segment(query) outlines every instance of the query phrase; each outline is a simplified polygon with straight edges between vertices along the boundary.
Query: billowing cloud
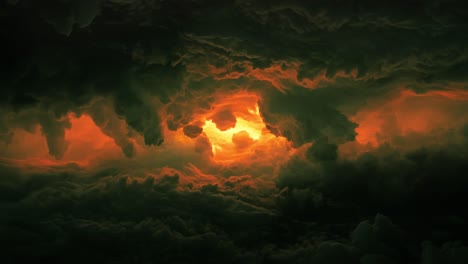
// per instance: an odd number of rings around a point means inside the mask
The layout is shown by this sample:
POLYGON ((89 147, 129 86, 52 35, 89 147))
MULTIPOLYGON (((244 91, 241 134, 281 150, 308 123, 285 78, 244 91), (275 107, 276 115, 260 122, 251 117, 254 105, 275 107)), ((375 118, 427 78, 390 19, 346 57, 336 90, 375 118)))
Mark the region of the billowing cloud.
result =
POLYGON ((0 70, 0 196, 2 249, 10 253, 6 262, 142 262, 183 263, 188 262, 281 263, 466 263, 467 215, 461 203, 465 199, 468 139, 468 70, 467 5, 462 1, 349 1, 232 1, 54 0, 40 1, 20 0, 1 3, 2 64, 0 70))
POLYGON ((224 131, 235 127, 237 122, 236 118, 232 112, 228 110, 223 110, 216 113, 211 117, 210 117, 216 125, 216 126, 220 131, 224 131))

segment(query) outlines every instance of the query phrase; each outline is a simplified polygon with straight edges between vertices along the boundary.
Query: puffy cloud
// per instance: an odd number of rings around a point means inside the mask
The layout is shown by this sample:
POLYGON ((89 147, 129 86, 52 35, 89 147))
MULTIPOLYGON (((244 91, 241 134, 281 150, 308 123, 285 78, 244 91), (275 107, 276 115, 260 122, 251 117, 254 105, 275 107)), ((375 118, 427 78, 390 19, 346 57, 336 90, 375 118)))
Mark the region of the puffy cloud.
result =
POLYGON ((341 143, 354 140, 355 134, 355 129, 357 125, 348 120, 346 116, 337 110, 324 103, 319 97, 315 97, 315 93, 305 90, 299 90, 291 94, 273 93, 273 95, 264 95, 260 104, 260 108, 262 115, 272 131, 284 136, 289 139, 297 146, 313 141, 324 136, 328 137, 330 141, 341 143))
POLYGON ((217 1, 70 0, 26 1, 5 2, 0 16, 3 62, 0 68, 0 168, 0 196, 2 248, 11 253, 8 262, 48 260, 54 262, 113 262, 157 262, 312 263, 465 263, 466 249, 462 242, 467 216, 459 202, 466 198, 467 96, 466 2, 460 1, 373 2, 369 1, 334 2, 330 1, 217 1))
POLYGON ((468 254, 467 247, 458 241, 459 242, 448 242, 443 244, 440 248, 436 246, 432 243, 428 241, 422 243, 421 264, 432 263, 462 263, 468 260, 468 254))
POLYGON ((90 116, 93 120, 96 125, 100 128, 102 132, 114 139, 116 144, 121 148, 123 153, 128 157, 134 156, 135 152, 135 147, 133 142, 129 139, 128 134, 128 130, 126 122, 118 117, 113 110, 112 104, 108 102, 98 100, 93 103, 86 111, 90 116))
POLYGON ((216 113, 211 117, 210 117, 212 121, 216 124, 216 126, 219 130, 224 131, 235 127, 237 121, 236 118, 233 113, 229 110, 223 110, 216 113))
POLYGON ((246 148, 250 146, 254 143, 254 141, 246 131, 241 131, 232 135, 232 141, 236 146, 238 148, 242 148, 240 149, 246 148))
MULTIPOLYGON (((325 3, 317 3, 318 9, 302 3, 281 4, 272 2, 268 5, 252 1, 247 4, 234 3, 242 7, 239 22, 246 20, 255 24, 262 30, 266 28, 283 39, 291 38, 289 49, 281 42, 261 48, 255 45, 269 40, 269 34, 244 34, 242 30, 214 31, 208 35, 197 23, 203 24, 214 18, 201 10, 192 16, 193 26, 182 35, 174 34, 165 28, 150 29, 158 20, 142 22, 146 14, 172 13, 176 4, 162 3, 149 4, 138 1, 110 1, 102 5, 108 10, 99 17, 103 20, 110 19, 108 12, 128 11, 128 21, 122 21, 116 25, 127 23, 131 27, 141 22, 149 26, 139 31, 144 38, 132 38, 136 33, 130 34, 124 39, 109 31, 105 35, 89 32, 84 34, 102 45, 94 46, 87 40, 82 41, 79 50, 91 50, 93 54, 75 53, 77 45, 71 42, 64 45, 52 40, 45 46, 28 37, 28 25, 24 25, 18 34, 36 44, 37 50, 26 49, 26 54, 11 53, 17 56, 15 65, 31 64, 30 56, 37 58, 35 62, 48 78, 27 72, 28 79, 45 88, 43 93, 27 89, 31 84, 16 85, 18 93, 7 97, 18 106, 21 98, 31 98, 23 102, 35 103, 38 97, 50 97, 49 89, 64 82, 58 76, 71 76, 80 82, 69 84, 80 95, 78 104, 85 103, 97 94, 104 95, 115 93, 117 111, 136 132, 144 134, 148 145, 157 145, 163 142, 161 128, 158 124, 167 121, 168 128, 175 129, 186 125, 191 121, 193 109, 177 105, 173 111, 168 108, 168 117, 159 117, 159 110, 141 98, 150 94, 165 102, 181 89, 181 80, 188 87, 193 87, 195 81, 207 81, 213 74, 221 86, 224 79, 235 80, 238 86, 265 87, 265 83, 284 91, 292 90, 287 95, 264 92, 261 110, 272 131, 283 134, 297 145, 313 140, 322 134, 328 134, 329 140, 342 142, 353 139, 354 126, 339 109, 351 104, 358 104, 374 93, 381 95, 386 91, 377 87, 400 81, 414 87, 434 83, 430 80, 446 80, 455 78, 436 77, 437 72, 461 65, 465 59, 464 52, 459 46, 446 44, 440 41, 441 36, 448 37, 454 44, 463 41, 446 34, 437 22, 429 20, 425 27, 419 26, 418 21, 425 16, 409 16, 418 9, 410 9, 402 16, 395 16, 398 5, 381 8, 369 3, 363 3, 353 6, 357 13, 350 14, 325 3), (422 47, 420 54, 411 54, 411 45, 395 44, 399 47, 388 51, 380 48, 384 42, 363 41, 370 38, 363 30, 370 27, 379 34, 390 38, 397 33, 415 41, 413 47, 422 47), (338 55, 327 53, 318 45, 316 51, 308 55, 301 52, 306 42, 313 46, 317 41, 305 37, 313 33, 323 35, 320 42, 337 48, 338 55), (312 88, 334 86, 341 87, 354 87, 340 94, 334 88, 315 92, 303 92, 295 87, 312 88), (356 53, 356 59, 364 50, 370 52, 368 62, 351 65, 346 64, 351 61, 360 62, 349 55, 356 53), (347 47, 341 47, 340 36, 346 36, 353 31, 362 42, 347 41, 347 47), (419 66, 428 67, 431 76, 429 81, 419 82, 418 73, 427 72, 419 66), (420 41, 412 38, 411 31, 422 31, 421 38, 428 38, 434 41, 420 41), (285 28, 291 29, 302 38, 285 34, 285 28), (411 80, 404 72, 414 72, 417 80, 411 80), (276 19, 283 21, 286 28, 276 27, 276 19), (53 51, 48 47, 55 47, 55 59, 46 56, 53 51), (287 57, 281 55, 280 49, 291 52, 287 57), (307 103, 307 110, 302 110, 301 100, 307 103), (422 46, 427 42, 435 43, 430 47, 422 46), (277 105, 286 105, 290 102, 284 111, 277 105), (61 58, 68 58, 69 64, 63 63, 61 58), (114 48, 106 49, 110 45, 114 48)), ((63 5, 71 6, 77 10, 98 10, 86 3, 78 4, 69 1, 63 5)), ((177 28, 184 20, 167 20, 161 17, 160 22, 170 29, 177 28)), ((64 90, 60 99, 70 102, 73 92, 64 90)), ((203 88, 208 94, 218 82, 207 82, 203 88)), ((100 24, 92 24, 87 26, 101 32, 100 24)), ((86 38, 77 33, 69 37, 79 39, 86 38)), ((193 8, 191 3, 180 12, 193 8)), ((70 110, 60 106, 60 113, 70 110)), ((454 6, 448 5, 446 10, 454 10, 454 6)), ((36 5, 23 7, 35 10, 36 5)), ((20 12, 16 7, 9 7, 13 11, 20 12)), ((460 26, 453 24, 455 32, 460 26)), ((209 4, 201 1, 200 6, 209 4)), ((191 89, 187 96, 193 96, 191 89)), ((454 22, 449 20, 443 24, 454 22)))
MULTIPOLYGON (((92 256, 98 261, 148 261, 164 258, 166 262, 197 260, 202 261, 209 255, 211 261, 240 261, 250 263, 265 261, 276 263, 291 261, 299 263, 315 262, 320 263, 339 263, 346 259, 349 263, 373 263, 377 261, 396 263, 415 257, 414 253, 408 254, 408 250, 416 248, 420 241, 407 233, 414 234, 412 229, 404 231, 386 216, 379 214, 359 223, 358 219, 349 219, 346 224, 324 211, 315 222, 298 221, 295 216, 275 211, 267 201, 275 198, 273 193, 266 201, 257 194, 248 199, 242 197, 242 189, 231 188, 229 192, 221 185, 206 184, 199 186, 184 184, 185 175, 171 169, 157 175, 137 176, 124 175, 116 171, 103 171, 86 177, 78 172, 52 173, 30 175, 20 174, 8 167, 2 167, 3 176, 0 182, 3 216, 0 220, 0 227, 4 232, 2 247, 9 250, 9 261, 32 261, 45 257, 58 260, 82 261, 85 253, 87 257, 92 256), (22 250, 29 250, 25 255, 22 250)), ((426 242, 416 258, 426 264, 428 259, 441 258, 454 261, 464 256, 462 244, 454 244, 453 251, 448 244, 442 249, 430 250, 426 242)), ((224 186, 240 187, 247 177, 231 177, 224 186)), ((302 211, 311 209, 305 206, 302 211)))
POLYGON ((201 126, 192 124, 190 125, 188 125, 184 126, 183 130, 185 135, 189 136, 187 137, 195 138, 199 136, 203 131, 203 129, 201 126))
POLYGON ((98 14, 99 10, 100 1, 89 0, 83 1, 56 1, 52 0, 38 5, 36 7, 47 22, 52 25, 55 30, 59 33, 67 36, 71 34, 75 26, 81 27, 85 27, 89 26, 98 14))

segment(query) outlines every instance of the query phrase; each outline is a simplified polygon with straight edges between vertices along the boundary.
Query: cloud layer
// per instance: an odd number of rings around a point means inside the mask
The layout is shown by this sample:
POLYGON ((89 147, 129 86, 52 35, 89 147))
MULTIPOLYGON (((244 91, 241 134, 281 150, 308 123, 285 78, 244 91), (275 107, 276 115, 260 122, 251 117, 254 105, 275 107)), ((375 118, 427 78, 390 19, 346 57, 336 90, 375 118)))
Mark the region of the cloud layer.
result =
POLYGON ((32 262, 167 263, 213 262, 242 263, 467 263, 467 215, 464 209, 468 147, 468 71, 467 6, 463 1, 300 1, 148 1, 138 0, 36 1, 4 1, 0 15, 3 42, 0 81, 0 210, 1 242, 6 263, 32 262))

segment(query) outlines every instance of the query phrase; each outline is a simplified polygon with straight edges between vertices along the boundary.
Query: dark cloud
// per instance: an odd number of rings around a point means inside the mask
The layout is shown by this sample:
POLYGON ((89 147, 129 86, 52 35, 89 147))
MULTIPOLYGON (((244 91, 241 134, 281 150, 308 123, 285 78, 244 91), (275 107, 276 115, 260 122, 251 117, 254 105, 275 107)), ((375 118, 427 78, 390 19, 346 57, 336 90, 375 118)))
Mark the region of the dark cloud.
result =
POLYGON ((390 147, 382 147, 379 151, 362 154, 352 161, 348 160, 335 160, 336 154, 336 147, 332 145, 325 145, 319 141, 317 145, 312 146, 307 152, 309 159, 304 159, 297 157, 293 158, 281 171, 278 178, 278 186, 282 188, 286 187, 303 189, 312 188, 323 191, 331 197, 339 197, 338 200, 348 201, 351 203, 366 204, 380 208, 389 207, 405 208, 415 210, 430 210, 439 205, 441 210, 445 206, 448 211, 449 203, 456 207, 451 201, 458 201, 458 196, 462 195, 464 187, 466 183, 462 175, 466 169, 465 162, 466 151, 460 150, 435 150, 421 149, 408 152, 400 152, 390 147), (437 192, 437 197, 431 196, 437 192))
POLYGON ((273 132, 284 136, 293 141, 295 145, 299 146, 307 142, 313 141, 324 136, 328 137, 330 141, 341 143, 354 140, 355 134, 355 129, 357 125, 352 122, 342 113, 331 106, 313 91, 301 90, 297 89, 290 93, 284 94, 278 92, 264 95, 260 104, 261 113, 266 122, 273 132))
MULTIPOLYGON (((133 177, 107 171, 85 177, 74 173, 64 173, 20 175, 15 170, 4 168, 1 183, 2 197, 1 208, 4 213, 0 220, 2 232, 2 246, 8 253, 7 262, 30 261, 45 259, 54 262, 79 262, 85 259, 92 262, 113 261, 121 262, 157 260, 166 263, 193 261, 219 261, 257 263, 261 262, 276 263, 292 262, 301 263, 341 263, 345 260, 349 263, 373 263, 378 260, 387 263, 397 263, 433 259, 456 261, 463 258, 465 250, 462 244, 447 244, 441 249, 415 237, 414 226, 406 226, 412 222, 404 221, 405 229, 400 227, 383 214, 369 215, 367 220, 361 221, 362 216, 356 215, 325 197, 311 195, 311 191, 293 190, 286 194, 289 209, 302 205, 297 211, 315 213, 314 222, 297 221, 297 215, 278 207, 279 211, 260 200, 247 202, 215 185, 207 184, 199 189, 181 184, 181 176, 174 172, 157 176, 133 177), (307 199, 315 200, 313 208, 307 199), (424 246, 418 251, 419 243, 424 246)), ((235 187, 243 181, 231 181, 229 186, 235 187)), ((444 229, 452 230, 450 224, 444 229)), ((433 224, 424 227, 436 228, 433 224)))
MULTIPOLYGON (((206 77, 213 74, 219 78, 248 78, 271 82, 274 87, 286 89, 291 86, 316 87, 327 81, 320 76, 323 70, 330 79, 343 78, 341 86, 350 86, 356 79, 366 81, 356 84, 366 89, 354 88, 338 94, 332 90, 302 95, 300 91, 294 91, 283 99, 276 95, 262 106, 266 120, 276 123, 273 113, 280 104, 286 106, 288 101, 295 105, 286 107, 287 112, 302 130, 294 135, 284 129, 283 133, 299 144, 314 138, 324 129, 335 136, 341 140, 351 140, 353 128, 331 102, 323 106, 324 98, 335 101, 345 96, 339 106, 360 102, 373 93, 383 94, 379 86, 397 79, 413 87, 429 87, 423 83, 459 80, 448 76, 444 72, 455 74, 463 69, 466 53, 463 49, 464 39, 458 37, 464 26, 460 19, 463 14, 458 2, 439 4, 415 3, 414 7, 402 10, 400 3, 375 5, 369 2, 342 4, 338 7, 324 2, 308 5, 298 2, 287 4, 271 2, 267 4, 255 1, 240 4, 238 8, 228 8, 231 3, 210 7, 209 1, 191 2, 182 8, 176 3, 160 2, 151 4, 139 1, 69 1, 61 5, 66 12, 55 12, 53 6, 59 7, 54 1, 41 5, 21 0, 18 5, 10 6, 4 20, 11 23, 15 17, 26 16, 25 11, 36 14, 6 30, 19 37, 10 39, 10 55, 12 62, 3 79, 5 86, 17 91, 7 97, 16 105, 35 102, 39 97, 51 97, 51 90, 61 89, 52 98, 53 108, 57 108, 55 98, 63 100, 67 106, 57 113, 69 112, 71 103, 83 104, 96 95, 115 94, 117 112, 127 120, 129 125, 146 136, 148 145, 158 145, 163 139, 157 123, 161 122, 154 109, 140 98, 149 92, 167 103, 167 97, 179 89, 184 70, 197 71, 206 77), (232 10, 224 14, 224 20, 236 16, 237 27, 221 23, 209 23, 219 18, 209 9, 232 10), (71 33, 69 38, 60 37, 47 30, 48 24, 71 33), (300 100, 307 101, 308 117, 300 116, 302 112, 300 100), (116 21, 113 16, 127 11, 126 21, 116 21), (278 62, 284 65, 271 75, 267 71, 278 62), (289 109, 299 108, 301 113, 289 113, 289 109), (395 40, 391 48, 386 48, 388 40, 395 40), (77 31, 72 34, 69 29, 77 24, 77 31), (211 25, 208 35, 204 30, 207 23, 211 25), (219 68, 220 73, 214 73, 209 67, 219 68), (181 16, 193 9, 192 16, 181 16), (152 116, 135 114, 148 111, 152 116), (326 120, 309 120, 312 116, 326 120), (248 26, 253 29, 247 31, 242 29, 248 26), (21 80, 13 80, 19 76, 23 76, 21 80)), ((184 108, 180 114, 169 122, 169 127, 178 128, 191 121, 184 108)))
POLYGON ((212 121, 216 124, 216 126, 219 130, 224 131, 235 127, 237 121, 236 118, 233 113, 229 110, 221 110, 210 117, 212 121))
POLYGON ((184 126, 183 130, 185 135, 189 136, 187 137, 195 138, 200 135, 203 131, 203 129, 201 126, 201 124, 190 124, 192 125, 188 125, 184 126))
POLYGON ((123 153, 128 157, 134 156, 135 152, 135 148, 133 142, 132 143, 127 134, 128 134, 127 128, 124 121, 117 116, 113 110, 113 106, 108 102, 102 100, 98 100, 93 103, 86 111, 90 116, 93 120, 96 125, 100 128, 103 133, 109 136, 114 139, 116 144, 121 148, 123 153))
POLYGON ((49 0, 45 1, 11 0, 0 3, 0 33, 2 40, 0 75, 0 229, 4 263, 50 262, 143 263, 363 263, 467 263, 468 216, 465 211, 468 132, 467 117, 468 7, 465 1, 288 1, 241 1, 49 0), (218 161, 203 120, 210 120, 223 132, 239 124, 238 115, 252 118, 257 97, 259 113, 267 128, 261 136, 284 136, 286 141, 269 141, 260 147, 248 131, 237 131, 231 138, 234 149, 249 157, 242 162, 218 161), (72 125, 83 116, 91 118, 87 125, 97 130, 75 141, 72 136, 87 129, 72 125), (242 101, 235 98, 248 93, 249 109, 241 109, 242 101), (67 159, 67 155, 77 157, 87 150, 84 160, 67 159), (86 144, 86 137, 95 138, 94 144, 86 144), (120 149, 120 156, 111 151, 120 149))
POLYGON ((56 1, 52 0, 35 6, 42 17, 59 33, 69 36, 75 27, 85 27, 89 26, 98 14, 99 12, 100 1, 91 0, 81 1, 56 1))
POLYGON ((195 151, 199 153, 206 153, 210 155, 212 155, 212 149, 211 144, 209 140, 209 138, 204 135, 197 138, 195 144, 195 151))

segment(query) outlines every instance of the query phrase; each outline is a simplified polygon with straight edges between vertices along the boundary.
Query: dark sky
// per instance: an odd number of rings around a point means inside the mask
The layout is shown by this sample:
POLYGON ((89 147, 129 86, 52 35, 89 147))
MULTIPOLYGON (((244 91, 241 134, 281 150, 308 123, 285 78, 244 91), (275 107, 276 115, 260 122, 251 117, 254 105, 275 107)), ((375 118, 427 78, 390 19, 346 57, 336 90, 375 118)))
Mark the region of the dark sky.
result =
POLYGON ((235 263, 468 264, 468 156, 468 3, 455 0, 360 1, 176 0, 5 0, 0 3, 1 66, 0 81, 0 263, 235 263))

